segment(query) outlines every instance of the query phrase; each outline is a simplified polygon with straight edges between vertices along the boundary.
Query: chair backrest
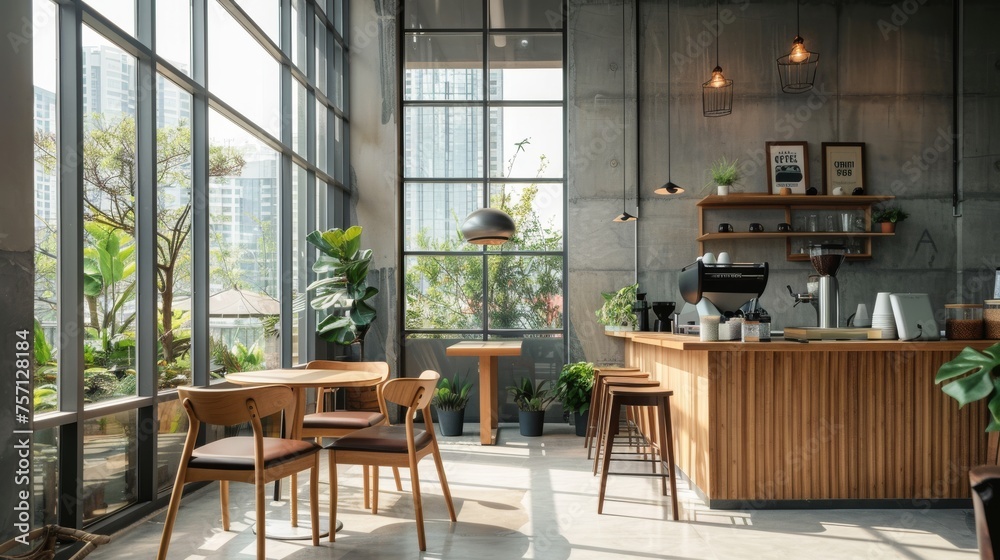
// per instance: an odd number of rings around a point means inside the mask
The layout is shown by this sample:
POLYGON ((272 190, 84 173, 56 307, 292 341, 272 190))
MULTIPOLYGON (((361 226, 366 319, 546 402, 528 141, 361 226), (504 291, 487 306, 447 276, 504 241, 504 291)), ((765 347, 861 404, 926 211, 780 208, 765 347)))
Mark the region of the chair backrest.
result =
POLYGON ((195 421, 225 426, 254 421, 248 403, 252 400, 257 412, 257 420, 283 410, 294 402, 293 391, 286 385, 267 385, 263 386, 232 388, 178 387, 179 398, 195 421))
POLYGON ((389 366, 387 362, 350 362, 327 360, 314 360, 307 363, 307 369, 319 369, 340 370, 363 371, 377 373, 382 376, 378 383, 384 382, 389 377, 389 366))
POLYGON ((417 378, 398 378, 388 381, 383 388, 382 395, 386 402, 391 402, 410 409, 410 415, 413 411, 427 409, 432 399, 440 374, 432 370, 426 370, 417 378))

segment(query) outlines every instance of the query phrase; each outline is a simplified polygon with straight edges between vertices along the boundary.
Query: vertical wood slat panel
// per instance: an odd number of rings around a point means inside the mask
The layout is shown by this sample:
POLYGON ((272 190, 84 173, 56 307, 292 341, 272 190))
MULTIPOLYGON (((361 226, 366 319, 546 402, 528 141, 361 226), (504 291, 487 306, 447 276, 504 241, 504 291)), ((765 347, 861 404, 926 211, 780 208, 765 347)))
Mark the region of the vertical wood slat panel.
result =
POLYGON ((710 499, 750 500, 960 498, 970 496, 965 474, 969 466, 981 463, 986 458, 985 405, 979 402, 961 409, 932 382, 938 365, 952 358, 956 352, 927 350, 771 352, 764 350, 691 351, 629 343, 631 363, 651 372, 674 391, 672 411, 678 465, 710 499))

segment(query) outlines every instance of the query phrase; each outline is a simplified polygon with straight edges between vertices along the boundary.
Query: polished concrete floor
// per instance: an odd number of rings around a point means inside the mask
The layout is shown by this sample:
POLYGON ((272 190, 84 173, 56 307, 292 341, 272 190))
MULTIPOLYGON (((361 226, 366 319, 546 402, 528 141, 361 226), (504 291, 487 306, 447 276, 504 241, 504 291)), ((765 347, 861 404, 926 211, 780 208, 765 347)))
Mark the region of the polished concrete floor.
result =
MULTIPOLYGON (((397 492, 387 469, 383 473, 379 514, 374 516, 362 509, 360 468, 354 467, 340 474, 339 518, 345 525, 334 544, 323 539, 317 548, 306 541, 267 540, 267 557, 292 560, 396 558, 497 559, 529 558, 550 560, 588 558, 751 559, 782 558, 944 559, 977 557, 972 510, 878 510, 710 511, 682 480, 678 484, 680 521, 671 521, 668 497, 661 496, 656 479, 633 477, 610 477, 604 515, 596 514, 599 478, 593 477, 581 439, 573 435, 571 426, 547 424, 542 438, 521 438, 516 426, 502 427, 497 447, 479 447, 476 425, 467 425, 464 438, 439 438, 458 520, 450 524, 432 460, 428 457, 419 465, 427 535, 427 553, 419 553, 409 490, 397 492)), ((168 554, 169 559, 254 558, 252 487, 234 484, 231 499, 232 531, 222 532, 217 483, 186 497, 181 507, 168 554)), ((99 559, 154 558, 165 516, 162 512, 120 534, 89 557, 99 559)), ((271 503, 268 519, 288 519, 288 501, 271 503)), ((325 522, 328 492, 324 465, 321 477, 321 513, 325 522)), ((308 519, 307 501, 300 501, 300 515, 308 519)), ((409 487, 408 471, 402 470, 404 490, 409 487)))

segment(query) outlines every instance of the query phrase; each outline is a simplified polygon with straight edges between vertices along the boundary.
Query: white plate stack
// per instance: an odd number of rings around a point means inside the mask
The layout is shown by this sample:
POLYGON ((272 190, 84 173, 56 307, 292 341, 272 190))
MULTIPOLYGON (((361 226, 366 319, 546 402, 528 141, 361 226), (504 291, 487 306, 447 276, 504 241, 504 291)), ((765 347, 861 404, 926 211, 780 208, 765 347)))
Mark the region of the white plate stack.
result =
POLYGON ((882 333, 882 339, 896 339, 898 335, 895 321, 889 296, 891 292, 879 292, 876 298, 871 319, 871 327, 875 329, 881 329, 882 333))

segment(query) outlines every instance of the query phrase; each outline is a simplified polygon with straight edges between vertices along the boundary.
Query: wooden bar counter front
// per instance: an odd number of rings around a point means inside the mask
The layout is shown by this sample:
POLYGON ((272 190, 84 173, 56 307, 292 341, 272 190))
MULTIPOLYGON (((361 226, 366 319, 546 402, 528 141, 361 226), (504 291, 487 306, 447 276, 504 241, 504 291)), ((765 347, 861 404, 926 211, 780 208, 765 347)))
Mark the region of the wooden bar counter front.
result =
POLYGON ((804 343, 777 340, 769 343, 701 342, 695 337, 662 333, 608 333, 624 339, 626 363, 647 371, 675 393, 671 400, 677 464, 712 509, 886 507, 970 507, 968 469, 987 460, 986 403, 975 403, 962 409, 933 382, 938 368, 968 345, 981 350, 996 341, 901 342, 897 341, 823 341, 804 343))

